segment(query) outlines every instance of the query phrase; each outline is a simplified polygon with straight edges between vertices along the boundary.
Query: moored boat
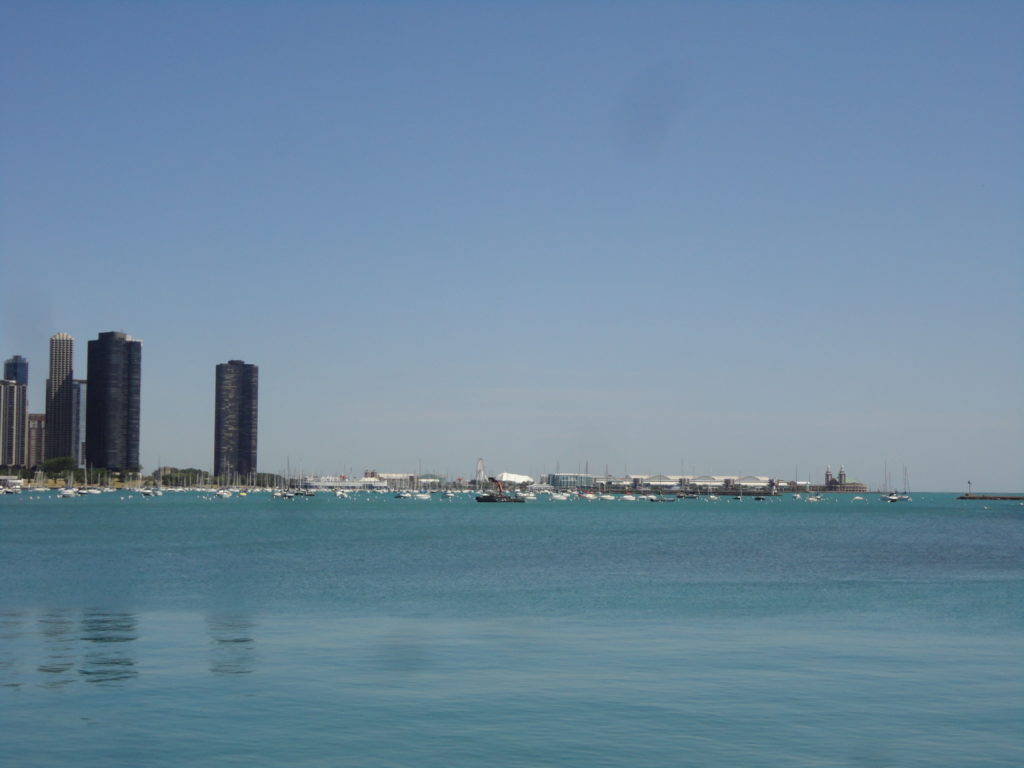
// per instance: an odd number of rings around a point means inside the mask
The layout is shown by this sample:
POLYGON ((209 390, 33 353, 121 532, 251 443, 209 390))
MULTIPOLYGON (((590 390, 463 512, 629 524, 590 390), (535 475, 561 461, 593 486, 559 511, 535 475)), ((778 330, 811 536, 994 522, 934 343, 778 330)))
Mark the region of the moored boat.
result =
POLYGON ((497 492, 488 492, 480 494, 476 496, 476 501, 486 503, 525 503, 525 499, 517 496, 505 495, 503 486, 501 482, 492 477, 488 479, 497 485, 497 492))

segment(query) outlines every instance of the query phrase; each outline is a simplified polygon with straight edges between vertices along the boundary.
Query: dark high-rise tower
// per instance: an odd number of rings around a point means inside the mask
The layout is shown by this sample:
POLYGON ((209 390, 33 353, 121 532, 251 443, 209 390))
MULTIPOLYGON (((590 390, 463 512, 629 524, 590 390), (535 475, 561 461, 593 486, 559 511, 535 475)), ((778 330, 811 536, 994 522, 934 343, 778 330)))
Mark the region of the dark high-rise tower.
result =
POLYGON ((141 368, 141 342, 119 332, 104 332, 88 343, 88 359, 86 411, 86 461, 89 466, 117 471, 139 471, 141 368))
POLYGON ((28 384, 28 361, 20 355, 15 355, 5 361, 4 368, 3 379, 13 381, 18 384, 28 384))
POLYGON ((73 400, 73 353, 74 339, 66 333, 58 333, 50 338, 49 376, 46 385, 46 396, 45 411, 46 415, 45 458, 49 459, 73 456, 76 452, 73 445, 73 427, 74 423, 73 400))
POLYGON ((26 384, 4 379, 0 381, 0 466, 11 467, 24 467, 27 460, 27 435, 26 384))
POLYGON ((0 465, 11 467, 26 467, 27 457, 27 400, 28 362, 21 355, 16 355, 4 362, 3 378, 0 382, 0 465))
POLYGON ((240 360, 233 360, 216 366, 214 473, 218 477, 230 478, 239 475, 243 480, 257 471, 258 367, 240 360))
POLYGON ((73 413, 74 417, 73 432, 73 442, 74 452, 73 456, 79 468, 88 468, 85 459, 86 416, 87 380, 74 379, 73 384, 73 413))

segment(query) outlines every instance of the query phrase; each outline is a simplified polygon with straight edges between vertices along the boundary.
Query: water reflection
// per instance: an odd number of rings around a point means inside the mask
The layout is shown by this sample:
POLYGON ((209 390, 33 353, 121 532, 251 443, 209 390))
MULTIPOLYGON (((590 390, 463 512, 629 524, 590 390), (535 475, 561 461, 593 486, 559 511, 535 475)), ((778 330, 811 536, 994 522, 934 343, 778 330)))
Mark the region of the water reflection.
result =
POLYGON ((136 640, 137 619, 132 613, 96 611, 84 614, 81 624, 81 641, 87 645, 78 673, 88 682, 101 683, 119 682, 137 677, 136 661, 130 654, 132 641, 136 640))
POLYGON ((252 673, 255 669, 256 651, 253 635, 254 624, 248 616, 217 615, 207 617, 207 629, 210 639, 211 649, 210 672, 216 675, 236 675, 252 673))
MULTIPOLYGON (((202 649, 188 640, 203 628, 182 616, 151 618, 148 636, 165 638, 163 646, 139 646, 141 617, 131 612, 93 609, 85 612, 54 610, 35 612, 0 612, 0 689, 32 685, 55 691, 66 689, 79 681, 112 685, 123 684, 139 677, 142 669, 141 649, 149 648, 159 656, 152 663, 159 669, 168 662, 161 656, 169 652, 176 663, 203 662, 202 649), (162 621, 174 621, 174 628, 162 625, 162 621)), ((255 635, 256 624, 251 616, 232 613, 205 616, 208 673, 217 676, 247 675, 255 672, 259 658, 255 635)))
POLYGON ((72 619, 60 612, 52 612, 41 615, 37 620, 38 628, 43 640, 43 662, 37 666, 37 670, 44 675, 43 687, 57 689, 62 688, 75 681, 73 670, 75 662, 76 642, 75 623, 72 619))
POLYGON ((14 648, 23 633, 21 627, 23 616, 20 612, 2 612, 0 616, 0 687, 19 687, 23 683, 18 677, 18 658, 14 648))

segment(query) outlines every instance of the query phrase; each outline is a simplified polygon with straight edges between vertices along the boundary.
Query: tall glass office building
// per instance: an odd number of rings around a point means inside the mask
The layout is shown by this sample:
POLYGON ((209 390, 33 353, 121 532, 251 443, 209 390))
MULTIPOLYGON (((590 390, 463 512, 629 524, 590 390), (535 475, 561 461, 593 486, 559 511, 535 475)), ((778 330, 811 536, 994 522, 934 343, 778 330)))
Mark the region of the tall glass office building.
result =
POLYGON ((28 361, 20 355, 16 355, 4 361, 3 379, 0 383, 0 465, 11 467, 24 467, 27 461, 27 401, 28 361))
POLYGON ((4 372, 3 379, 13 381, 18 384, 28 384, 28 373, 29 367, 28 362, 22 355, 16 355, 4 361, 4 372))

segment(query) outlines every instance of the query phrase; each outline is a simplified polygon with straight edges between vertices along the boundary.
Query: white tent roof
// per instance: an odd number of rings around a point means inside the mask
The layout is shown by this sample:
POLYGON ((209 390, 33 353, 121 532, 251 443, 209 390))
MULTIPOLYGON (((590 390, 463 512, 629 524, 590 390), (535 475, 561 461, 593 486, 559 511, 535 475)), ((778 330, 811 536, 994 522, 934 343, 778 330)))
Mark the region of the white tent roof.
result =
POLYGON ((503 472, 495 476, 496 480, 503 483, 524 484, 534 483, 533 478, 529 476, 505 472, 503 472))

